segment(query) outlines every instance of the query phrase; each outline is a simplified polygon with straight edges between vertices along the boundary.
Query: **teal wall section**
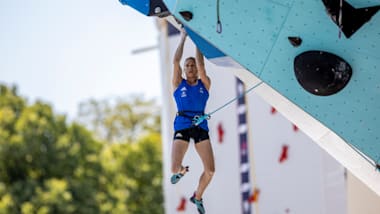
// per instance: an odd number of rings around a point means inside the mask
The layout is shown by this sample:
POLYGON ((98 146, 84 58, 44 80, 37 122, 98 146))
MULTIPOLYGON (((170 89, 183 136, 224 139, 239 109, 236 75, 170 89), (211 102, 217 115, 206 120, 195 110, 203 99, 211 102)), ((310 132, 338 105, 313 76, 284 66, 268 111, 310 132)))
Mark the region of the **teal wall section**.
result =
MULTIPOLYGON (((217 15, 216 10, 216 0, 164 0, 166 4, 173 14, 188 27, 235 60, 291 101, 322 123, 374 161, 378 161, 380 157, 380 12, 348 39, 343 35, 338 39, 338 28, 329 17, 321 0, 220 0, 220 18, 223 30, 220 34, 216 32, 217 15), (335 54, 346 60, 351 66, 353 70, 353 75, 347 86, 341 91, 334 95, 322 97, 311 94, 304 90, 297 81, 294 74, 293 63, 295 56, 307 50, 321 50, 335 54), (289 43, 287 36, 298 36, 302 38, 302 45, 296 48, 289 43), (192 11, 193 19, 187 22, 179 15, 178 11, 192 11)), ((355 7, 364 7, 380 5, 380 0, 364 1, 347 1, 355 7)))

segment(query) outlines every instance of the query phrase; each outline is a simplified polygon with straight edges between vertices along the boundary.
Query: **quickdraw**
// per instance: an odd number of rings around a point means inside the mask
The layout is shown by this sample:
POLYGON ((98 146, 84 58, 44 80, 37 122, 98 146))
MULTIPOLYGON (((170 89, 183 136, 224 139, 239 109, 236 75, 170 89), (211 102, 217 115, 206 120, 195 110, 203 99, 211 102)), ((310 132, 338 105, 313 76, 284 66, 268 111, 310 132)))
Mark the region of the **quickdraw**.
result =
POLYGON ((195 115, 192 120, 192 124, 193 126, 197 126, 203 122, 204 120, 208 120, 212 117, 210 116, 212 115, 206 114, 202 115, 195 115))

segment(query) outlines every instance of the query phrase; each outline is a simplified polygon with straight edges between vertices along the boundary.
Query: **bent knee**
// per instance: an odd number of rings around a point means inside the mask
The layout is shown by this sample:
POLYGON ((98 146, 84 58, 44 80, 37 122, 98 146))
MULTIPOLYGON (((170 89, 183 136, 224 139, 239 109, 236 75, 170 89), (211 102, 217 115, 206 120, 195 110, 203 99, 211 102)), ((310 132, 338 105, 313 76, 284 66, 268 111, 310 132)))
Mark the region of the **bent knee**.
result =
POLYGON ((215 169, 213 168, 211 169, 206 169, 204 172, 207 176, 212 177, 213 177, 213 176, 215 173, 215 169))

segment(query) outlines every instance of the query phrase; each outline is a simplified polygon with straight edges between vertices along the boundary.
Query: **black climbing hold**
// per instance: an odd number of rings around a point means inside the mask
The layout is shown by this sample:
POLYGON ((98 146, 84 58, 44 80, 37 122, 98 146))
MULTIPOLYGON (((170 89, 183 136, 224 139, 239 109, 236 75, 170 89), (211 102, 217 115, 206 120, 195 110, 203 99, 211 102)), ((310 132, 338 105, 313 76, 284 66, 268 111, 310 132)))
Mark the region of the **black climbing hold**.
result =
POLYGON ((149 16, 156 16, 162 18, 167 16, 171 14, 170 13, 165 4, 162 0, 150 0, 150 3, 149 16))
POLYGON ((303 40, 299 37, 288 37, 289 42, 293 45, 291 46, 297 47, 301 45, 302 41, 303 40))
POLYGON ((349 38, 362 26, 371 19, 372 16, 377 13, 378 10, 380 10, 380 5, 376 6, 369 7, 363 8, 355 8, 344 0, 341 8, 340 4, 340 0, 322 0, 326 8, 326 11, 331 18, 334 22, 342 31, 347 38, 349 38))
POLYGON ((350 65, 343 59, 331 53, 326 52, 322 51, 314 50, 304 52, 295 57, 294 62, 294 67, 295 75, 298 81, 303 88, 307 91, 315 95, 326 96, 334 94, 340 91, 346 86, 350 79, 352 75, 352 69, 350 65))
POLYGON ((193 14, 189 11, 181 11, 179 12, 183 18, 187 21, 189 21, 193 18, 193 14))

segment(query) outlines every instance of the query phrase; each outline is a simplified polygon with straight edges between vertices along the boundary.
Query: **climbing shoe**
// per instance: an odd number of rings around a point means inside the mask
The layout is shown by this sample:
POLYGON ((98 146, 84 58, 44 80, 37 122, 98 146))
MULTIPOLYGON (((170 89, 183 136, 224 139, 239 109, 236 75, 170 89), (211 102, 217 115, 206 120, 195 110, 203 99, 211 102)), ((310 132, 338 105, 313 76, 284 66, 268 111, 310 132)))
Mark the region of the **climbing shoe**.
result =
POLYGON ((203 200, 201 199, 202 200, 197 200, 195 197, 195 192, 192 197, 191 196, 190 201, 196 205, 197 207, 197 211, 198 209, 199 214, 204 214, 205 212, 205 210, 203 204, 203 200))
POLYGON ((185 174, 177 173, 175 174, 173 174, 171 178, 171 182, 172 184, 176 184, 184 175, 185 174))
POLYGON ((189 171, 189 166, 185 166, 187 167, 182 167, 182 169, 180 173, 173 174, 171 178, 171 182, 172 184, 176 184, 185 174, 185 173, 189 171))

